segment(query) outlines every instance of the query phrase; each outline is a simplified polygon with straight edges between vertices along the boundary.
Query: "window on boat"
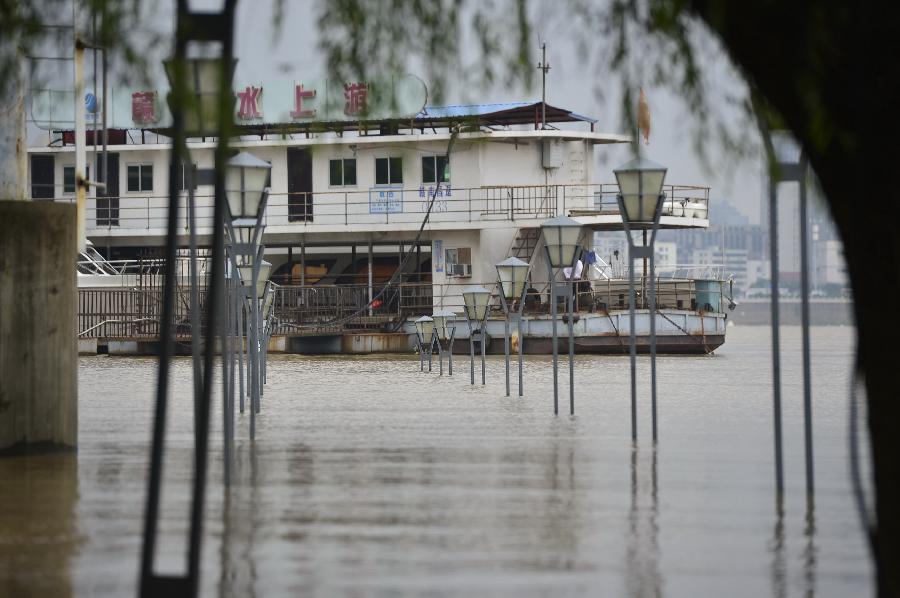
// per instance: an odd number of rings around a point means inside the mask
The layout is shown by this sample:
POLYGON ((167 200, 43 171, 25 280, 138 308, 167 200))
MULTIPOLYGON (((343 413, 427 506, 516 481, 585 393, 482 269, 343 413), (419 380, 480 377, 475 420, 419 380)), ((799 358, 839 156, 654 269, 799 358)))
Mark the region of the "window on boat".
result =
POLYGON ((152 164, 139 164, 137 165, 128 165, 127 170, 127 188, 129 192, 153 191, 153 168, 152 164))
POLYGON ((457 248, 445 248, 445 269, 447 276, 454 277, 471 277, 472 265, 471 252, 471 248, 467 247, 461 247, 457 248))
POLYGON ((426 156, 422 158, 422 179, 423 183, 449 183, 450 179, 450 173, 449 162, 447 156, 426 156))
POLYGON ((399 184, 403 184, 402 171, 402 158, 398 157, 393 157, 389 158, 376 158, 376 185, 399 184))
MULTIPOLYGON (((190 164, 190 171, 185 163, 180 164, 178 184, 179 183, 178 191, 184 191, 188 189, 188 181, 187 177, 189 172, 191 173, 194 179, 194 189, 198 188, 196 180, 197 174, 197 168, 196 164, 190 164)), ((152 187, 152 173, 150 177, 152 187)), ((130 175, 129 177, 129 186, 130 184, 130 175)), ((128 190, 132 190, 130 186, 128 190)))
POLYGON ((356 159, 334 159, 329 161, 330 181, 330 186, 356 186, 356 159))
MULTIPOLYGON (((76 190, 75 173, 75 166, 63 166, 63 190, 64 194, 74 194, 76 190)), ((86 165, 86 173, 85 178, 90 181, 90 167, 86 165)))

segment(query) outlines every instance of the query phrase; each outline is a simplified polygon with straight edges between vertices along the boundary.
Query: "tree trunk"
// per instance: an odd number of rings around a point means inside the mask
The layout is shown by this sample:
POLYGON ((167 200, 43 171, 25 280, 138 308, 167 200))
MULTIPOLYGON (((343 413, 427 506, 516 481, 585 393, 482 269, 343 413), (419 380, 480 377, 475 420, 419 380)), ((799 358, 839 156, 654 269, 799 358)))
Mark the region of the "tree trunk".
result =
POLYGON ((773 106, 804 147, 819 178, 844 244, 846 261, 854 295, 858 340, 858 360, 865 378, 874 477, 877 529, 873 538, 879 597, 900 597, 900 469, 900 435, 895 427, 900 423, 900 405, 897 388, 897 344, 900 340, 900 313, 893 304, 900 296, 900 237, 897 233, 897 177, 896 150, 884 151, 881 146, 897 143, 900 123, 895 112, 900 104, 900 82, 896 75, 896 57, 900 55, 897 10, 882 10, 874 3, 823 3, 812 0, 759 3, 696 0, 689 5, 721 38, 735 63, 744 70, 750 85, 773 106))

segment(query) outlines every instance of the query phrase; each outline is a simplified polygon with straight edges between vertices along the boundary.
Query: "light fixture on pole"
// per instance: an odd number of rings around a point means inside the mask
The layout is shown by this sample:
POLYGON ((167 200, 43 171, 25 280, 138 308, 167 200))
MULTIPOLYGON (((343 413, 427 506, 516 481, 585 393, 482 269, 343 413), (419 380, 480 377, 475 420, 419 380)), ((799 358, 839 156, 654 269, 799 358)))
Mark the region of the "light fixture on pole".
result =
POLYGON ((629 248, 629 294, 632 439, 637 441, 636 354, 636 336, 635 321, 636 299, 634 273, 635 258, 648 259, 650 264, 649 279, 649 305, 651 372, 652 439, 655 443, 657 438, 656 364, 656 297, 654 245, 665 196, 662 190, 667 168, 644 158, 637 158, 614 170, 619 187, 617 199, 629 248), (632 234, 632 228, 652 229, 649 245, 636 246, 632 234))
POLYGON ((479 286, 468 286, 462 292, 464 303, 465 314, 469 331, 470 355, 470 383, 474 385, 474 344, 477 339, 480 343, 481 347, 482 382, 484 386, 486 372, 485 359, 487 336, 485 329, 491 294, 487 289, 479 286))
MULTIPOLYGON (((164 61, 164 68, 172 90, 170 102, 178 102, 183 107, 184 127, 187 137, 216 136, 220 110, 224 106, 219 91, 223 68, 227 65, 228 71, 227 75, 228 81, 232 81, 236 59, 210 58, 188 58, 181 60, 175 58, 164 61), (175 82, 179 80, 177 70, 184 69, 185 90, 180 94, 175 82)), ((226 109, 231 110, 232 103, 228 103, 226 109)))
POLYGON ((432 317, 425 315, 415 321, 420 358, 420 371, 424 370, 423 361, 423 355, 428 354, 428 371, 431 372, 432 349, 434 341, 434 331, 435 325, 432 317))
POLYGON ((573 322, 574 302, 572 286, 568 280, 561 291, 556 283, 556 274, 568 267, 574 279, 575 266, 580 254, 580 241, 583 225, 577 221, 564 215, 541 223, 549 271, 552 336, 554 404, 554 414, 558 414, 558 342, 556 317, 559 296, 566 300, 569 340, 569 375, 570 397, 570 414, 574 415, 574 337, 573 322))
POLYGON ((455 335, 455 328, 454 321, 457 315, 449 310, 444 309, 433 312, 433 323, 434 321, 435 334, 438 347, 440 368, 440 374, 443 375, 443 353, 445 349, 445 344, 449 354, 449 375, 452 375, 452 345, 455 335))
POLYGON ((519 377, 518 396, 523 396, 523 363, 524 341, 522 333, 522 316, 524 308, 526 288, 530 265, 526 262, 516 257, 510 257, 495 265, 500 283, 500 294, 502 306, 506 315, 504 344, 505 364, 506 397, 510 395, 509 371, 510 335, 510 321, 514 320, 517 324, 518 344, 518 371, 519 377))

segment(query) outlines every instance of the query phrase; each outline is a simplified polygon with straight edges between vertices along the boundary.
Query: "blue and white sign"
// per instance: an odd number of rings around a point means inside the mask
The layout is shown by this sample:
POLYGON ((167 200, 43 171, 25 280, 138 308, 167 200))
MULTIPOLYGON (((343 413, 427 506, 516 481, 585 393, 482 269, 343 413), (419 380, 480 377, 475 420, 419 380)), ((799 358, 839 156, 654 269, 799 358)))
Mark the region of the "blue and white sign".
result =
POLYGON ((374 187, 369 189, 369 214, 394 214, 403 212, 403 191, 402 187, 374 187))
POLYGON ((433 241, 432 260, 434 267, 434 271, 437 273, 443 273, 444 269, 444 256, 442 244, 442 240, 437 239, 433 241))

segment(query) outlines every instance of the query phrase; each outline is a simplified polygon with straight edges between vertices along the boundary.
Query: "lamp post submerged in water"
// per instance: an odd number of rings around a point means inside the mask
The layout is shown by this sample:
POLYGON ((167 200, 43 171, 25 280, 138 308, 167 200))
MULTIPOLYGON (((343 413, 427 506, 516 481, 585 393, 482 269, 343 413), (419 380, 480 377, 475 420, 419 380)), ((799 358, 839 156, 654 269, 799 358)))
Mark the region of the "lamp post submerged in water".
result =
POLYGON ((417 339, 419 347, 420 363, 420 371, 424 370, 423 358, 426 353, 428 356, 428 371, 431 372, 432 349, 434 341, 434 321, 432 317, 428 316, 423 316, 416 320, 415 324, 417 332, 417 339))
POLYGON ((454 321, 456 317, 455 313, 449 310, 438 310, 433 313, 434 331, 438 348, 440 368, 440 374, 443 375, 443 353, 445 349, 444 344, 448 352, 448 375, 452 375, 452 345, 455 335, 455 328, 454 321))
POLYGON ((484 386, 486 372, 485 359, 487 335, 485 329, 486 321, 491 295, 490 291, 480 286, 471 286, 465 288, 462 293, 464 302, 465 314, 469 331, 470 357, 470 384, 475 385, 474 368, 474 345, 476 336, 481 346, 482 384, 484 386))
POLYGON ((574 415, 574 331, 573 327, 574 309, 573 288, 571 282, 574 278, 576 264, 580 251, 579 241, 582 233, 582 224, 565 215, 545 221, 541 225, 549 270, 552 335, 554 398, 554 415, 558 414, 558 343, 556 319, 558 298, 562 296, 566 302, 569 340, 569 375, 570 397, 570 415, 574 415), (570 275, 561 293, 555 281, 556 274, 566 268, 570 268, 570 275))
POLYGON ((263 218, 268 197, 267 185, 272 165, 246 152, 241 152, 229 160, 225 183, 227 202, 230 216, 227 220, 227 226, 232 243, 230 250, 233 268, 240 274, 242 304, 246 304, 248 328, 248 387, 250 391, 250 437, 255 440, 255 415, 259 412, 261 391, 260 344, 262 338, 260 316, 260 299, 264 296, 271 264, 262 259, 264 247, 260 244, 264 227, 263 218))
POLYGON ((636 372, 636 336, 635 321, 636 299, 634 275, 635 258, 649 259, 649 307, 651 368, 651 393, 652 439, 657 442, 656 357, 656 297, 654 244, 665 196, 662 191, 667 168, 644 158, 637 158, 614 170, 619 187, 617 199, 629 247, 629 294, 632 440, 637 441, 636 372), (634 226, 641 229, 652 228, 649 245, 636 246, 631 232, 634 226))
POLYGON ((510 320, 517 322, 518 347, 518 396, 523 396, 523 361, 524 341, 522 331, 522 318, 526 288, 526 284, 530 266, 527 262, 515 257, 510 257, 496 265, 500 287, 500 297, 506 318, 505 323, 505 336, 504 340, 506 396, 510 396, 509 368, 510 336, 510 320))
POLYGON ((169 194, 165 257, 166 276, 160 322, 160 351, 154 417, 140 565, 139 595, 149 598, 166 595, 194 596, 199 595, 202 531, 208 457, 209 422, 214 364, 214 338, 225 336, 221 320, 224 283, 225 159, 227 155, 234 98, 231 84, 234 62, 234 20, 236 0, 224 0, 220 12, 191 12, 186 1, 177 3, 175 51, 171 76, 172 150, 169 168, 169 194), (218 137, 212 181, 214 190, 212 248, 202 374, 194 388, 195 416, 194 460, 187 553, 187 572, 183 575, 160 575, 155 572, 155 563, 165 445, 170 365, 174 334, 178 197, 177 174, 186 154, 186 138, 192 133, 188 97, 202 92, 211 96, 211 110, 207 110, 202 134, 218 137), (216 76, 202 82, 189 76, 187 50, 189 44, 196 41, 217 42, 222 47, 216 76))

